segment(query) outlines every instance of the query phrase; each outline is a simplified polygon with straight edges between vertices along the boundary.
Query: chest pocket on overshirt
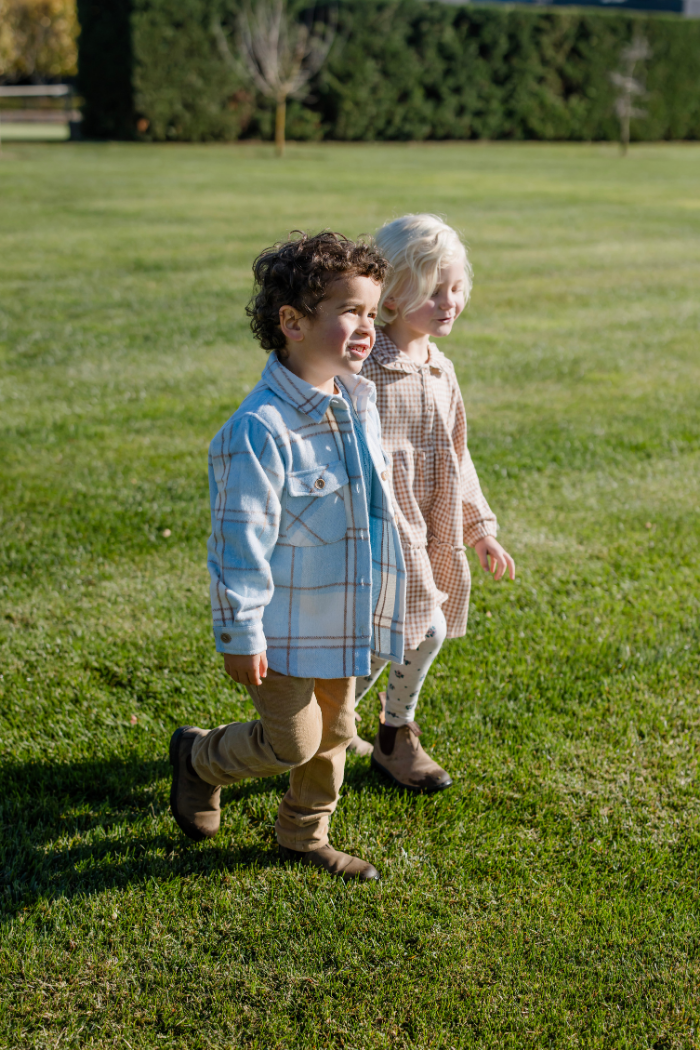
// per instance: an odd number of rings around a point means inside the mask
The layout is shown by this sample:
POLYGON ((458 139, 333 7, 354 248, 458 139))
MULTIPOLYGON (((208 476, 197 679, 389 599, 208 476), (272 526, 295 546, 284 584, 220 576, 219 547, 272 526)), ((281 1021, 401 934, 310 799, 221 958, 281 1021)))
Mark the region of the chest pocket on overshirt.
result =
POLYGON ((339 459, 330 464, 288 474, 285 499, 283 527, 289 542, 295 546, 312 546, 337 542, 345 536, 347 529, 346 509, 341 488, 348 483, 348 474, 344 463, 339 459))

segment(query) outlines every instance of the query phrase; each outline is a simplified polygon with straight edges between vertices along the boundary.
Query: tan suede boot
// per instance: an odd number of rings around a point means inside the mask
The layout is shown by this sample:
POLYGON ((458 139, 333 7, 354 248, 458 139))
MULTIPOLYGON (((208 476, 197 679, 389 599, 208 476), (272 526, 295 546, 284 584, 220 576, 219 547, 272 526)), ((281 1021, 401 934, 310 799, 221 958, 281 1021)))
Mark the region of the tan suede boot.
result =
POLYGON ((448 773, 426 754, 419 741, 420 730, 415 721, 395 729, 385 725, 380 725, 380 730, 375 740, 371 762, 372 766, 388 777, 401 787, 416 792, 432 792, 445 789, 451 785, 452 781, 448 773))
POLYGON ((358 755, 364 757, 372 754, 373 750, 373 744, 363 739, 357 733, 347 746, 347 751, 358 755))
POLYGON ((191 753, 195 739, 204 731, 188 726, 184 726, 175 731, 170 741, 169 758, 174 771, 170 797, 171 810, 177 823, 187 836, 196 841, 212 837, 217 833, 220 823, 220 786, 212 786, 200 778, 194 770, 191 763, 191 753))
POLYGON ((375 880, 379 878, 379 874, 372 864, 361 859, 335 849, 328 844, 311 852, 302 852, 280 846, 280 853, 283 859, 305 866, 315 867, 325 871, 332 876, 338 876, 347 882, 356 879, 363 881, 375 880))

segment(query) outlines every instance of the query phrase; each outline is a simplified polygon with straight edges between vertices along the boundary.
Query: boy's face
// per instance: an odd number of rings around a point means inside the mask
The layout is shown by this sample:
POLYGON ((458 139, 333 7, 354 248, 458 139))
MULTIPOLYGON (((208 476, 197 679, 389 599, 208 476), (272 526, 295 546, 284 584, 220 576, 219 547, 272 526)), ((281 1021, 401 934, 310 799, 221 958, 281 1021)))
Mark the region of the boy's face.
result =
POLYGON ((332 384, 333 376, 345 373, 358 374, 375 343, 375 323, 382 286, 365 275, 337 279, 329 286, 326 298, 319 304, 315 318, 304 317, 290 307, 282 307, 280 311, 280 325, 285 336, 287 353, 284 363, 293 372, 316 387, 332 384))
POLYGON ((465 279, 464 264, 460 259, 441 268, 438 278, 438 285, 428 300, 417 309, 405 315, 405 322, 417 332, 432 337, 439 337, 449 335, 456 319, 465 307, 465 279))

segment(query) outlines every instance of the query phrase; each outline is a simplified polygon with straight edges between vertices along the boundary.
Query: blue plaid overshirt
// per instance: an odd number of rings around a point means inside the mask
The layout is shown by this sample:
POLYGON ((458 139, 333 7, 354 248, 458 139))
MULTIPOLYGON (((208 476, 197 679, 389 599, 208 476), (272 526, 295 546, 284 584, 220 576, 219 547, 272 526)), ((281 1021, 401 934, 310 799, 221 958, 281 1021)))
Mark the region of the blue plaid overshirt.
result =
POLYGON ((370 652, 399 663, 403 658, 403 627, 405 600, 405 574, 373 385, 361 376, 337 378, 338 395, 325 395, 287 370, 272 353, 257 385, 211 442, 209 457, 212 532, 207 549, 216 650, 240 655, 266 651, 270 667, 280 673, 301 677, 338 678, 370 674, 370 652), (373 467, 371 492, 366 494, 349 401, 354 406, 367 441, 373 467))

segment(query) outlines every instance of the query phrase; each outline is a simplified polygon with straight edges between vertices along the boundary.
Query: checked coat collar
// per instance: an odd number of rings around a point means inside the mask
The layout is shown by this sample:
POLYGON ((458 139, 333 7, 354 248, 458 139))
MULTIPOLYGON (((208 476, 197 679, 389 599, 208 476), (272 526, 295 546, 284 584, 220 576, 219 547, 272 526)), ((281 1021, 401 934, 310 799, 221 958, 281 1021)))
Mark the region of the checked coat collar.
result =
POLYGON ((426 370, 440 374, 445 373, 447 366, 447 359, 434 343, 429 342, 429 357, 427 362, 421 365, 411 360, 406 353, 399 349, 388 336, 378 329, 376 333, 376 342, 371 355, 372 360, 381 365, 385 370, 410 374, 418 374, 426 370))

